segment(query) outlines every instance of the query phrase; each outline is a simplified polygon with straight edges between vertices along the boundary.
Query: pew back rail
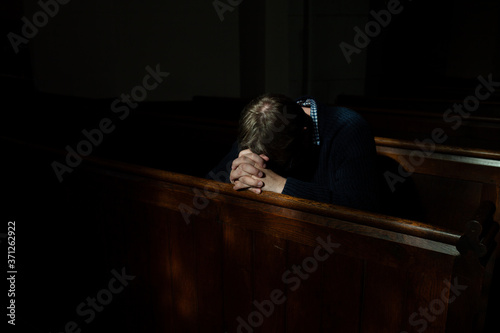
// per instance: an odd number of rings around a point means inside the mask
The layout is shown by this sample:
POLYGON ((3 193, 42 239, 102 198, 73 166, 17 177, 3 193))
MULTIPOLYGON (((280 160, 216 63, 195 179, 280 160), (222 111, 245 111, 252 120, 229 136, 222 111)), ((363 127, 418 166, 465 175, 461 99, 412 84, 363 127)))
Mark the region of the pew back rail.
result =
POLYGON ((452 230, 423 223, 270 193, 260 195, 232 190, 231 185, 160 170, 101 161, 86 166, 87 172, 81 174, 81 184, 91 185, 100 196, 102 226, 110 252, 110 260, 129 265, 132 271, 149 273, 140 278, 140 287, 152 293, 137 293, 137 302, 153 305, 149 315, 156 315, 153 321, 141 318, 140 322, 154 322, 154 329, 193 332, 203 327, 215 332, 255 329, 259 331, 316 332, 337 330, 345 332, 402 331, 412 332, 425 327, 427 332, 455 332, 456 327, 477 330, 484 320, 486 270, 492 266, 496 252, 490 253, 483 266, 478 257, 467 249, 464 256, 456 249, 463 234, 452 230), (418 310, 422 308, 431 311, 428 318, 418 310))

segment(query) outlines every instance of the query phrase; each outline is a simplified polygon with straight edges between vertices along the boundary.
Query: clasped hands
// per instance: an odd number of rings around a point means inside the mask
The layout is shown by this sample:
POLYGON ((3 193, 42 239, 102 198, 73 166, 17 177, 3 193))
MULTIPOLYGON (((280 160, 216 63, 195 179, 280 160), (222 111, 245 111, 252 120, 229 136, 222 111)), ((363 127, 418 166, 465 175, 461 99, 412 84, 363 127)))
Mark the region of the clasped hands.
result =
POLYGON ((230 176, 231 183, 234 184, 233 190, 249 190, 259 195, 263 191, 269 191, 277 193, 281 193, 283 190, 286 182, 286 178, 282 177, 271 170, 266 168, 266 164, 269 160, 269 157, 263 154, 258 155, 249 149, 241 151, 236 159, 233 161, 230 176))

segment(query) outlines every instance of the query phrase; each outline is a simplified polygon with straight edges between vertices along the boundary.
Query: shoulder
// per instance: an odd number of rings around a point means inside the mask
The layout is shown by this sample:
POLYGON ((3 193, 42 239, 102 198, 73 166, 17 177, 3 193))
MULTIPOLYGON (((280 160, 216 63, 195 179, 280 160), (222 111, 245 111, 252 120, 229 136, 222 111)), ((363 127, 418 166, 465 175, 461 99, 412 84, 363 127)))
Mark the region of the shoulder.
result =
POLYGON ((319 126, 322 127, 332 129, 338 129, 344 131, 351 129, 365 130, 369 131, 370 127, 368 123, 364 118, 364 117, 354 110, 346 107, 338 106, 328 105, 317 103, 318 111, 318 118, 319 126))
POLYGON ((340 131, 345 132, 350 130, 348 129, 356 129, 371 132, 370 127, 368 123, 359 113, 352 109, 341 106, 330 105, 322 102, 310 95, 303 95, 296 99, 296 102, 303 101, 310 99, 314 100, 317 109, 318 125, 320 132, 335 132, 340 131))

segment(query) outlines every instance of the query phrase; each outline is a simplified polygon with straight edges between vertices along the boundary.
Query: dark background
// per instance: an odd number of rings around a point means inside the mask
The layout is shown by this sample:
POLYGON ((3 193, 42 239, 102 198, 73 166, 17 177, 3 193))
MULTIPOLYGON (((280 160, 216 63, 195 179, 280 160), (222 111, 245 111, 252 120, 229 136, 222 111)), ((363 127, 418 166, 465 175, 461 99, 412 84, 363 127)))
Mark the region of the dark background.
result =
MULTIPOLYGON (((11 1, 1 2, 2 51, 0 57, 0 93, 2 97, 1 131, 6 135, 48 143, 60 149, 80 142, 82 130, 96 127, 103 117, 117 118, 111 110, 112 101, 142 84, 147 66, 171 73, 158 87, 148 92, 146 98, 92 153, 197 175, 216 162, 227 149, 227 143, 220 142, 221 147, 205 147, 203 138, 172 131, 170 121, 159 122, 157 117, 175 115, 192 116, 199 119, 237 120, 241 108, 251 98, 265 92, 281 92, 294 98, 308 93, 327 104, 344 103, 347 97, 403 100, 402 109, 415 108, 415 100, 436 101, 417 108, 441 114, 456 101, 474 93, 478 75, 500 77, 500 2, 492 0, 400 1, 400 14, 392 14, 389 24, 378 32, 347 61, 339 45, 345 43, 355 46, 356 27, 364 31, 367 23, 374 20, 370 11, 386 11, 388 1, 377 0, 291 1, 234 1, 218 14, 212 1, 120 1, 74 0, 58 5, 56 13, 40 24, 34 36, 21 43, 17 54, 8 36, 22 36, 27 21, 31 22, 42 9, 36 1, 11 1), (203 167, 187 161, 188 155, 171 159, 167 151, 184 152, 194 150, 202 154, 203 167), (159 151, 144 151, 153 142, 159 151), (188 149, 177 150, 181 141, 188 149)), ((498 112, 495 105, 486 111, 495 118, 498 112)), ((474 148, 493 148, 486 141, 474 148)), ((497 94, 484 103, 500 100, 497 94)), ((465 139, 456 144, 468 144, 465 139)))
MULTIPOLYGON (((356 26, 364 31, 365 24, 374 19, 369 12, 387 9, 387 1, 345 0, 243 1, 222 14, 222 21, 211 0, 167 1, 150 0, 132 1, 73 0, 58 6, 58 10, 16 53, 8 37, 11 32, 22 36, 24 17, 29 21, 42 9, 37 1, 3 0, 0 4, 1 51, 0 56, 0 135, 20 143, 2 143, 2 190, 4 194, 1 224, 16 219, 17 227, 19 309, 17 320, 23 329, 33 332, 60 332, 67 321, 77 319, 75 307, 107 285, 111 274, 100 255, 96 225, 86 219, 81 204, 85 197, 67 198, 50 165, 54 158, 31 148, 34 143, 63 151, 67 145, 74 147, 83 139, 82 130, 96 128, 103 117, 112 119, 117 128, 92 150, 92 156, 104 157, 202 177, 226 152, 235 135, 234 125, 242 108, 249 99, 265 92, 280 92, 295 98, 308 93, 327 104, 336 104, 345 97, 437 101, 462 99, 474 92, 479 74, 500 79, 500 2, 495 0, 401 1, 402 13, 392 16, 391 22, 348 62, 339 47, 342 42, 354 45, 356 26), (113 101, 142 83, 147 65, 171 74, 121 122, 111 110, 113 101), (210 134, 208 127, 211 121, 226 124, 225 130, 210 134), (197 131, 184 131, 181 125, 187 118, 197 131)), ((84 328, 84 333, 112 327, 114 320, 120 320, 120 303, 115 300, 97 320, 84 328)), ((487 111, 498 118, 500 111, 494 107, 487 111)), ((65 182, 78 173, 77 168, 65 182)), ((444 108, 432 111, 444 113, 444 108)))

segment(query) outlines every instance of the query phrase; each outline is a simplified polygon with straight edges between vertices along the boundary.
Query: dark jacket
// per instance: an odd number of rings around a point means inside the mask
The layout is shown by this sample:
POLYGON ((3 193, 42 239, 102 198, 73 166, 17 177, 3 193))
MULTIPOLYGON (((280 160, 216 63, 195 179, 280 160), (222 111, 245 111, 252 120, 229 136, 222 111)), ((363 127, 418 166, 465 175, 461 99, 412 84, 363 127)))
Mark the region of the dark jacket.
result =
MULTIPOLYGON (((282 193, 287 195, 359 209, 379 212, 379 177, 377 171, 375 142, 370 126, 359 114, 352 110, 344 107, 327 106, 316 101, 318 109, 317 113, 320 142, 320 146, 311 145, 307 155, 301 160, 307 162, 289 174, 283 176, 287 178, 286 184, 282 193)), ((232 161, 238 156, 239 150, 236 141, 231 150, 211 172, 205 177, 225 182, 229 182, 229 176, 232 161)))

